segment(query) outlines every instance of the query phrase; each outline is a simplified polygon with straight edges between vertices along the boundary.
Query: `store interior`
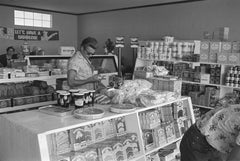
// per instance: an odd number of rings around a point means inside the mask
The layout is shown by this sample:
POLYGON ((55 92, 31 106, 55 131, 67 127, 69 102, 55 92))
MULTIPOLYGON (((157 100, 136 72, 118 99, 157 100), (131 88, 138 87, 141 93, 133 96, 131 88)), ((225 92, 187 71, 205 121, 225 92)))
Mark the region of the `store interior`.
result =
POLYGON ((208 140, 217 138, 211 137, 211 130, 214 116, 219 121, 226 121, 222 118, 218 119, 220 114, 231 116, 231 112, 225 110, 231 106, 235 111, 230 118, 233 124, 223 125, 219 123, 219 128, 230 125, 228 129, 230 140, 236 139, 239 134, 239 125, 240 81, 240 43, 239 0, 171 0, 151 1, 147 2, 134 0, 113 3, 108 0, 85 2, 78 2, 71 0, 68 5, 64 2, 57 4, 44 1, 33 3, 29 1, 10 2, 6 1, 0 2, 0 28, 4 29, 4 35, 0 35, 0 55, 4 54, 9 46, 15 47, 15 52, 25 54, 25 58, 12 63, 10 68, 0 68, 0 161, 109 161, 194 161, 195 157, 201 161, 236 161, 240 159, 237 153, 231 153, 233 148, 237 151, 240 144, 236 141, 229 143, 219 141, 223 146, 219 146, 208 140), (81 52, 88 62, 93 76, 97 73, 102 84, 108 88, 101 89, 99 84, 94 84, 94 89, 71 88, 69 84, 69 64, 71 57, 81 52), (33 27, 14 25, 14 10, 51 14, 52 21, 51 28, 33 27), (16 30, 23 31, 41 31, 45 30, 57 32, 58 36, 55 40, 26 40, 13 37, 6 37, 6 35, 17 35, 16 30), (97 44, 89 46, 95 51, 95 55, 90 55, 82 44, 86 37, 96 38, 97 44), (107 53, 106 47, 109 41, 114 44, 107 53), (195 153, 194 148, 201 148, 201 154, 195 153), (191 142, 191 146, 184 149, 187 141, 191 142), (206 145, 212 153, 205 152, 206 145), (37 49, 39 54, 30 55, 37 49), (206 124, 207 131, 202 124, 206 124), (204 142, 198 140, 203 137, 204 142), (192 151, 186 153, 187 148, 192 151))

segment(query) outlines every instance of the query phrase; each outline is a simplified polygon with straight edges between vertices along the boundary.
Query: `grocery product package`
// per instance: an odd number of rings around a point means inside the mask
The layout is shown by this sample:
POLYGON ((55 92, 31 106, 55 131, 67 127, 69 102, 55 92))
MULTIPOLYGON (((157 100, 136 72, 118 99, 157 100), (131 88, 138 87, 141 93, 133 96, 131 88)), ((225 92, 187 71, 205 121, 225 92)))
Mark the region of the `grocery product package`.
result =
POLYGON ((139 107, 146 107, 159 104, 166 102, 172 101, 177 98, 176 97, 174 92, 164 91, 156 91, 150 89, 143 91, 138 95, 136 99, 136 103, 138 106, 139 107))
POLYGON ((125 80, 123 85, 119 88, 124 92, 125 96, 125 98, 129 97, 133 95, 137 95, 143 91, 151 88, 153 84, 148 81, 143 79, 137 79, 135 80, 125 80))

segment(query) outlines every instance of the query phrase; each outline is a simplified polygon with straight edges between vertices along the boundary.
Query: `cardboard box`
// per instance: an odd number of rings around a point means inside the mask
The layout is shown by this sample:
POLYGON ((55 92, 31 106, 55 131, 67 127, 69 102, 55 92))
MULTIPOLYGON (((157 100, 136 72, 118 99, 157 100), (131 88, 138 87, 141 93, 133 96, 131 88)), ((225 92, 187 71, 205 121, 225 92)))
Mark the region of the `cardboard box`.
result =
POLYGON ((137 70, 134 72, 135 77, 138 78, 148 78, 153 77, 153 74, 154 73, 145 71, 137 70))
POLYGON ((217 63, 223 64, 227 64, 228 62, 228 57, 229 53, 218 53, 217 56, 217 63))
POLYGON ((147 150, 149 150, 155 147, 154 136, 153 138, 154 132, 154 130, 152 129, 150 130, 142 130, 143 132, 143 138, 146 151, 147 150))
POLYGON ((217 53, 221 51, 221 42, 210 42, 210 53, 217 53))
POLYGON ((217 61, 217 53, 209 53, 209 62, 211 62, 216 63, 217 61))
POLYGON ((205 84, 209 84, 210 80, 210 74, 201 74, 201 81, 200 82, 205 84))
POLYGON ((107 120, 103 121, 103 123, 104 135, 106 139, 109 138, 110 138, 116 135, 117 132, 116 131, 115 120, 113 119, 109 119, 111 120, 107 120))
POLYGON ((167 143, 166 135, 165 130, 162 126, 158 126, 158 127, 154 129, 154 133, 155 141, 157 147, 161 146, 167 143))
POLYGON ((232 50, 232 43, 230 42, 222 42, 221 47, 221 52, 224 53, 230 53, 232 50))
POLYGON ((197 40, 194 40, 194 46, 195 44, 194 50, 194 54, 200 54, 201 52, 201 41, 197 40))
POLYGON ((201 41, 200 50, 200 54, 203 53, 209 53, 210 51, 210 42, 208 41, 201 41))
POLYGON ((229 27, 220 27, 219 37, 221 41, 227 41, 229 38, 229 27))
POLYGON ((200 62, 209 62, 209 52, 201 52, 200 55, 200 62))
POLYGON ((87 145, 87 143, 85 139, 85 134, 84 127, 78 127, 80 128, 71 129, 70 132, 70 136, 72 148, 75 151, 77 151, 86 147, 87 145))
POLYGON ((240 51, 240 42, 239 41, 235 41, 233 42, 232 43, 232 51, 230 52, 235 53, 239 53, 240 51))
POLYGON ((127 131, 126 126, 125 117, 119 117, 115 119, 117 135, 120 136, 126 134, 126 129, 127 131))
POLYGON ((173 80, 158 78, 151 78, 147 80, 151 80, 154 79, 154 81, 152 89, 155 90, 169 91, 174 92, 178 95, 181 95, 182 81, 180 80, 173 80))
POLYGON ((70 141, 68 140, 70 140, 69 136, 69 132, 67 131, 63 131, 59 132, 52 134, 53 151, 53 153, 57 155, 67 153, 71 151, 70 141))
POLYGON ((220 27, 218 28, 217 28, 214 30, 213 37, 214 40, 225 41, 227 41, 229 38, 229 27, 220 27))
POLYGON ((103 123, 102 122, 99 122, 92 124, 92 127, 93 141, 96 142, 106 139, 104 138, 105 136, 104 137, 103 123))
POLYGON ((228 56, 228 64, 239 64, 240 60, 239 62, 240 57, 240 53, 229 53, 228 56))

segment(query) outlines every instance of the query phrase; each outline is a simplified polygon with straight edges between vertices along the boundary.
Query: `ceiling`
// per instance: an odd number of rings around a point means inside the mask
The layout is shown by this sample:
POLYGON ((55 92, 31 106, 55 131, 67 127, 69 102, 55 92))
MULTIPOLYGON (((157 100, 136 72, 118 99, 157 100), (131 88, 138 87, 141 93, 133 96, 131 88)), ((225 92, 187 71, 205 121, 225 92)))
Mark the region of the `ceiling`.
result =
POLYGON ((128 9, 134 8, 149 7, 158 5, 162 5, 176 3, 199 1, 200 0, 0 0, 0 5, 8 6, 13 7, 19 7, 29 9, 33 9, 63 13, 78 15, 85 14, 110 11, 128 9))

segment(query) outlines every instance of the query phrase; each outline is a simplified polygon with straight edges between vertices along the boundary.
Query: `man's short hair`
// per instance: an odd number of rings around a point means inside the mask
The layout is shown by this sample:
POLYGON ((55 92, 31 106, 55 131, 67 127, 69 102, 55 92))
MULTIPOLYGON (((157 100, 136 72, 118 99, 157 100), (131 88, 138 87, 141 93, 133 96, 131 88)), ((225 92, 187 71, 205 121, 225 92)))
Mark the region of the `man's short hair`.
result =
POLYGON ((81 46, 83 46, 85 48, 89 46, 94 49, 98 48, 97 47, 97 43, 98 43, 96 39, 92 37, 88 37, 86 38, 82 41, 81 46))

